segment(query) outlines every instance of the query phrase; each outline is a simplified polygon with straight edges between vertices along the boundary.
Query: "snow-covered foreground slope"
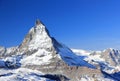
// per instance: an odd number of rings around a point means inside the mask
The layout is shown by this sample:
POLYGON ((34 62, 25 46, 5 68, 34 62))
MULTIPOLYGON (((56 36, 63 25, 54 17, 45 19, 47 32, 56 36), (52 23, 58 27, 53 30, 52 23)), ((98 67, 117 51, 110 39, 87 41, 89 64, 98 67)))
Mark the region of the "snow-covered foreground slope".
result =
POLYGON ((44 74, 39 71, 29 69, 23 68, 18 68, 20 69, 15 69, 11 70, 7 69, 0 69, 0 81, 45 81, 50 80, 42 77, 40 77, 35 75, 35 74, 40 75, 44 74))
POLYGON ((20 56, 8 57, 5 59, 0 59, 0 81, 59 81, 63 80, 64 81, 68 81, 69 79, 63 75, 59 74, 51 74, 53 73, 49 74, 45 74, 42 72, 38 70, 26 68, 21 66, 22 67, 17 67, 19 62, 19 64, 21 64, 21 60, 24 58, 20 58, 23 56, 18 55, 20 56))
POLYGON ((67 80, 76 81, 96 81, 94 80, 101 81, 110 81, 119 80, 119 78, 114 78, 117 74, 119 77, 119 72, 120 70, 118 65, 120 64, 120 55, 119 51, 115 50, 108 50, 97 52, 74 49, 70 49, 66 46, 65 45, 60 43, 54 38, 50 36, 48 31, 44 25, 38 20, 37 20, 34 28, 33 26, 25 37, 23 41, 19 46, 8 48, 0 47, 0 81, 10 81, 8 80, 15 81, 51 81, 49 80, 58 81, 69 81, 67 80))

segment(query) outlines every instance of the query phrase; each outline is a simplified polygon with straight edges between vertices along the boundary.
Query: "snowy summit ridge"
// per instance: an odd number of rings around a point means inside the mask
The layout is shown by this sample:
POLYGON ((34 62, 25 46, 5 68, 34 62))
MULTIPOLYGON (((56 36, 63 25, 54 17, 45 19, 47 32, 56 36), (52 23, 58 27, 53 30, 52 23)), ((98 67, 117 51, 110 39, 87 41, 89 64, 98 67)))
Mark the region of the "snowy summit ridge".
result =
POLYGON ((53 45, 52 47, 52 41, 50 37, 49 33, 45 26, 38 20, 37 19, 35 26, 36 27, 32 27, 29 32, 26 36, 21 45, 19 47, 21 52, 22 51, 25 52, 23 51, 28 51, 40 49, 47 49, 52 50, 53 45))

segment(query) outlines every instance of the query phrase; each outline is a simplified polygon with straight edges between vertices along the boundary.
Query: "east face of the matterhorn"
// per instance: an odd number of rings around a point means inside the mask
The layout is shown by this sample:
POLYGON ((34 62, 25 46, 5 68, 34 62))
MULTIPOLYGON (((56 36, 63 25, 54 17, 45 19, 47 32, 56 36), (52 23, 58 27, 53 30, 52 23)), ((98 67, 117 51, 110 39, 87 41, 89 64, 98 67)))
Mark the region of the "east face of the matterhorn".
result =
POLYGON ((40 20, 36 20, 35 26, 31 28, 21 44, 15 47, 7 48, 1 46, 0 49, 0 58, 1 56, 0 63, 0 80, 9 81, 32 81, 30 80, 39 81, 86 81, 118 81, 120 80, 119 75, 120 77, 120 65, 119 67, 120 61, 120 51, 118 50, 112 49, 108 49, 101 51, 91 51, 86 53, 86 51, 84 50, 80 51, 82 50, 71 49, 66 46, 63 44, 58 42, 55 38, 50 36, 49 32, 45 26, 40 20))

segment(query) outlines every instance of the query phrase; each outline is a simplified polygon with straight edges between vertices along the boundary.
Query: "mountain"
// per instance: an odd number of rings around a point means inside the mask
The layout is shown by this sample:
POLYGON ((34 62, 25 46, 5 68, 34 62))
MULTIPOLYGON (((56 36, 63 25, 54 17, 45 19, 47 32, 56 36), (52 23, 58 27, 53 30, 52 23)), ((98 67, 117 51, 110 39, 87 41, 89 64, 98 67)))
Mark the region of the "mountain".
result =
POLYGON ((120 75, 119 74, 120 69, 116 69, 119 68, 119 64, 120 52, 116 50, 109 50, 109 49, 99 52, 88 51, 82 50, 71 49, 67 47, 67 46, 63 44, 58 42, 55 38, 50 36, 49 32, 45 26, 40 20, 36 20, 35 25, 36 26, 32 27, 26 36, 21 44, 15 47, 8 48, 2 47, 0 47, 0 80, 3 80, 7 81, 11 80, 16 81, 27 81, 31 80, 40 81, 69 81, 67 80, 74 81, 93 81, 95 80, 100 81, 113 80, 118 80, 118 76, 117 79, 112 77, 116 75, 120 75), (112 70, 112 72, 109 71, 112 70))
POLYGON ((75 54, 76 52, 78 56, 79 55, 85 56, 85 60, 92 63, 94 62, 104 65, 102 64, 107 65, 108 65, 114 68, 118 68, 120 64, 120 50, 111 48, 106 49, 101 51, 94 51, 86 52, 88 51, 82 50, 82 53, 80 48, 80 50, 78 49, 72 49, 75 54), (85 53, 87 52, 87 54, 85 53))
POLYGON ((85 57, 84 60, 85 60, 94 65, 99 69, 100 69, 102 73, 105 77, 113 79, 113 81, 116 80, 114 81, 119 81, 120 80, 119 76, 120 72, 120 50, 111 48, 106 49, 101 51, 90 51, 89 54, 83 53, 87 51, 83 50, 82 49, 82 53, 80 48, 80 50, 78 49, 72 49, 74 53, 77 53, 77 55, 81 55, 85 57))
POLYGON ((33 26, 28 33, 19 47, 19 51, 25 53, 29 52, 27 51, 32 51, 33 52, 39 49, 44 49, 48 51, 54 51, 54 50, 51 37, 50 36, 48 31, 44 25, 38 20, 37 20, 34 28, 33 26))

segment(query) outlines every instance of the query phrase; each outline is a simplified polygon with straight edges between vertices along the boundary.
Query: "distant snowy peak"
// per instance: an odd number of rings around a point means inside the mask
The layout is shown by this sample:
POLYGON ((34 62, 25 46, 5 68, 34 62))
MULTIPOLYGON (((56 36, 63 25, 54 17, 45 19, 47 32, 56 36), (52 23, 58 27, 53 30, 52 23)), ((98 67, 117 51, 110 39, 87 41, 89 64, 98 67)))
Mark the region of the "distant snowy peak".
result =
POLYGON ((115 66, 120 64, 120 50, 115 49, 111 48, 104 50, 101 54, 101 58, 104 58, 106 62, 108 62, 110 65, 115 66))
POLYGON ((32 27, 29 32, 24 39, 22 43, 19 47, 19 48, 21 52, 27 51, 30 50, 28 51, 32 50, 45 49, 52 50, 53 48, 52 41, 48 31, 44 25, 38 20, 37 19, 35 26, 36 27, 32 27))
POLYGON ((5 47, 0 46, 0 57, 4 54, 6 49, 5 48, 5 47))
POLYGON ((111 48, 107 48, 109 49, 106 49, 102 51, 98 52, 94 52, 89 55, 88 58, 85 59, 88 61, 99 63, 100 66, 102 70, 106 71, 106 72, 110 73, 114 72, 113 73, 120 70, 119 67, 120 69, 120 50, 115 49, 111 48))
POLYGON ((110 52, 118 49, 110 48, 108 48, 102 51, 103 52, 107 51, 110 52))
POLYGON ((80 49, 75 49, 71 48, 72 51, 78 55, 88 55, 92 53, 92 51, 88 51, 80 49))
POLYGON ((78 55, 86 56, 85 60, 90 62, 95 61, 93 62, 97 62, 101 64, 105 63, 105 64, 115 67, 120 65, 120 50, 115 49, 111 48, 107 48, 109 49, 106 49, 102 51, 93 51, 87 52, 86 50, 72 49, 71 50, 78 55))
POLYGON ((9 56, 16 54, 17 54, 17 50, 18 52, 17 48, 19 47, 15 46, 17 47, 4 48, 6 47, 0 47, 0 57, 4 57, 9 56))

